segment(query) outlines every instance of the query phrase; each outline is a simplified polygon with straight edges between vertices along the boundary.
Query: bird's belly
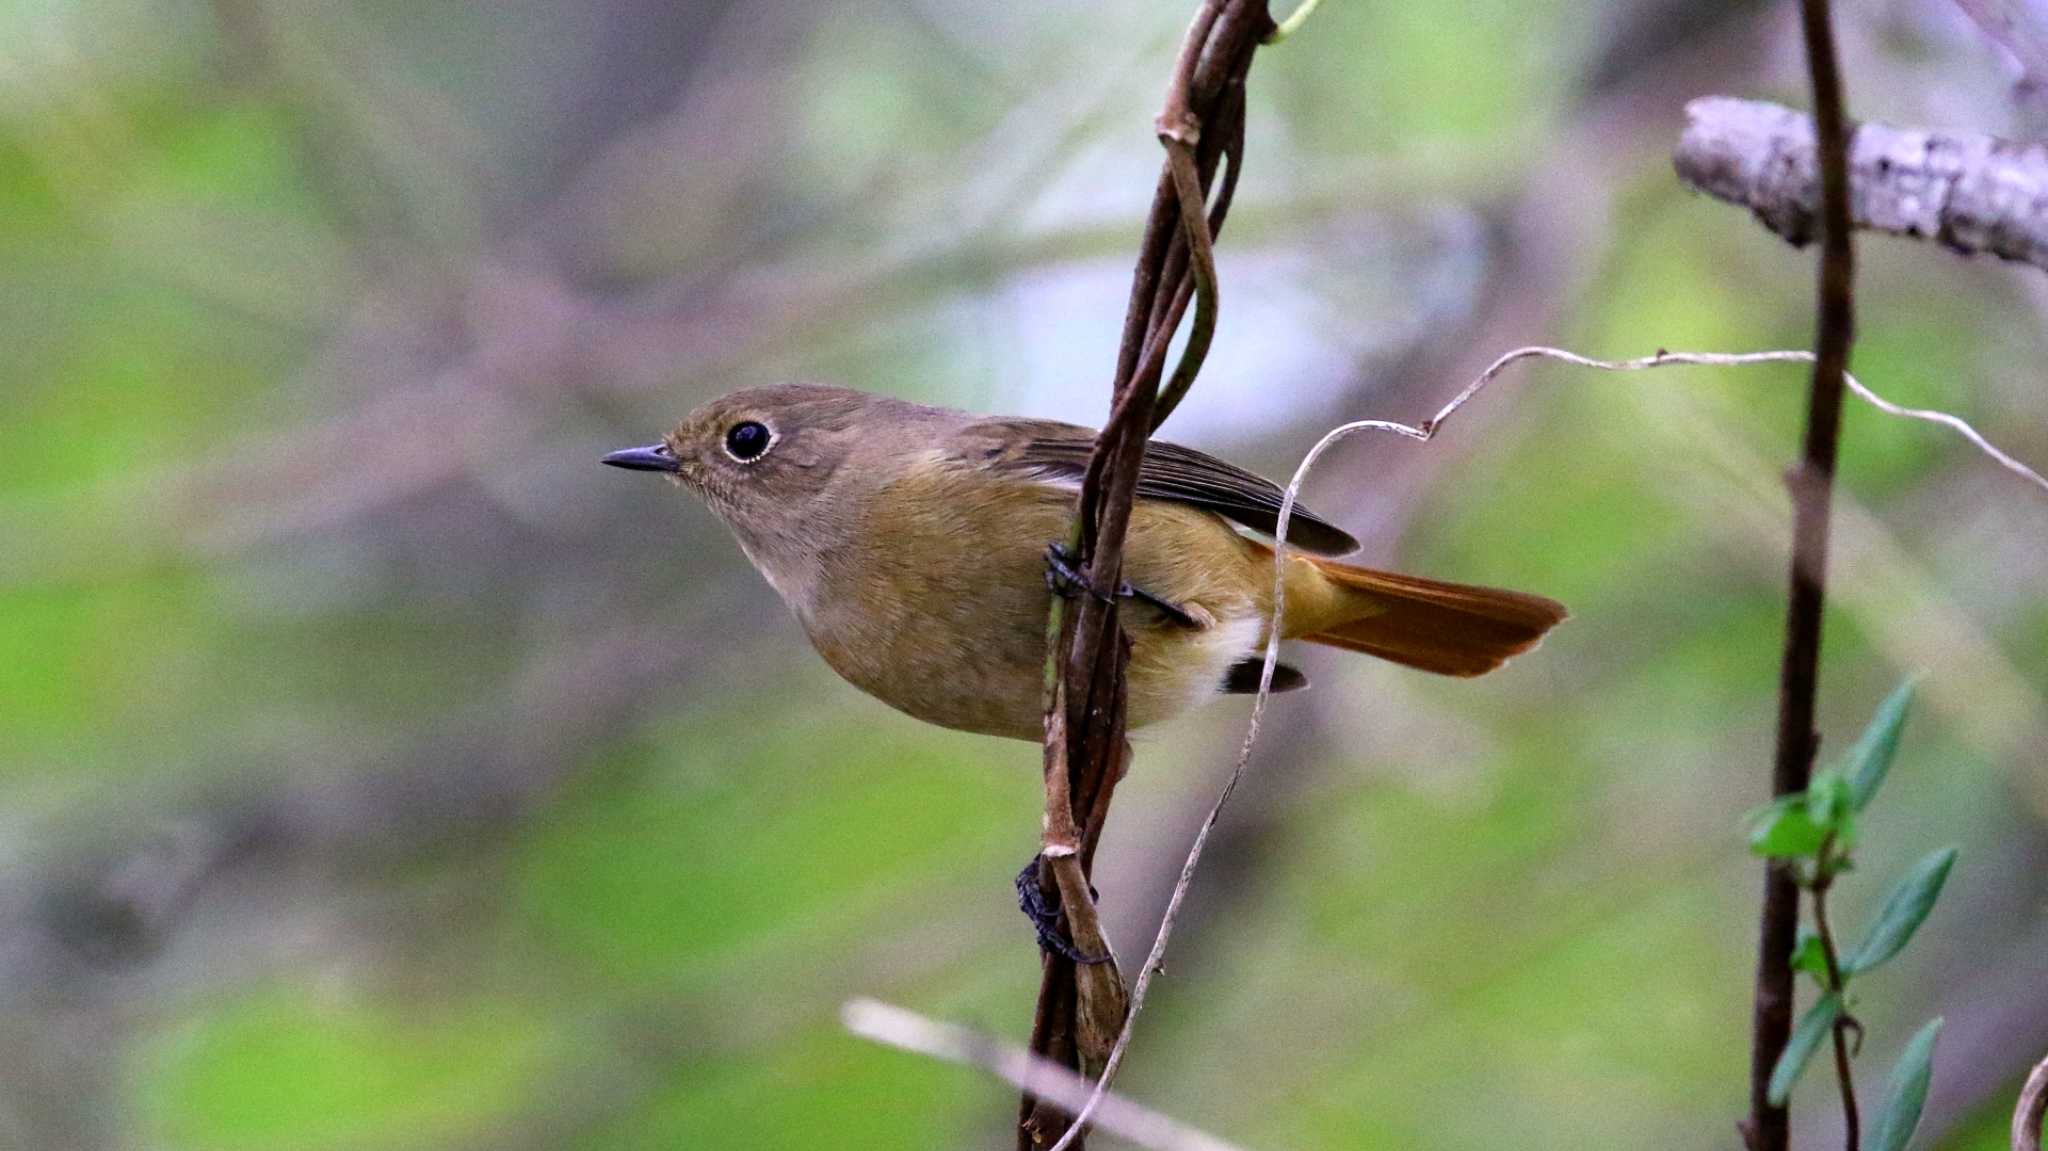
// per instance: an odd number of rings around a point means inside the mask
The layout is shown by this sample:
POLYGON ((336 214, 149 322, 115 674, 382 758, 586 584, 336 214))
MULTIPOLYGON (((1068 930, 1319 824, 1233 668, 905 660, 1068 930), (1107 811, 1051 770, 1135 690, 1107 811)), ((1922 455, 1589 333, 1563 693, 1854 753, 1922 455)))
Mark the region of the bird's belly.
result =
MULTIPOLYGON (((1046 651, 1044 621, 1048 604, 1041 602, 1033 617, 1036 627, 969 626, 950 612, 907 611, 898 617, 901 626, 863 651, 813 636, 814 644, 830 665, 850 683, 887 704, 920 719, 952 729, 1031 740, 1042 738, 1042 694, 1046 651)), ((1199 629, 1169 622, 1158 624, 1131 618, 1150 614, 1151 608, 1126 603, 1122 613, 1133 644, 1128 676, 1130 728, 1168 719, 1216 694, 1229 667, 1253 648, 1262 629, 1259 619, 1250 616, 1199 629)))
MULTIPOLYGON (((841 676, 870 695, 919 719, 958 730, 1033 740, 1040 739, 1049 593, 1045 580, 1045 546, 1065 531, 1069 508, 1063 493, 1030 506, 1009 505, 1010 530, 969 547, 957 538, 899 550, 893 555, 865 554, 828 582, 806 624, 815 647, 841 676), (904 564, 901 555, 923 556, 923 565, 904 564)), ((1125 601, 1119 616, 1133 643, 1128 679, 1131 728, 1163 720, 1204 701, 1218 690, 1229 667, 1255 647, 1263 631, 1261 612, 1250 598, 1188 578, 1181 538, 1161 531, 1181 523, 1183 508, 1162 519, 1157 505, 1142 505, 1133 525, 1125 571, 1130 581, 1183 604, 1205 622, 1192 628, 1138 602, 1125 601)), ((1198 526, 1235 546, 1236 538, 1201 512, 1198 526)), ((920 524, 944 523, 937 517, 923 517, 920 524)))
POLYGON ((876 698, 919 719, 958 730, 1028 739, 1039 738, 1045 605, 1036 607, 1037 628, 1022 625, 992 604, 970 597, 941 600, 905 600, 886 613, 887 629, 869 632, 865 641, 849 646, 838 636, 811 632, 815 647, 844 679, 876 698))

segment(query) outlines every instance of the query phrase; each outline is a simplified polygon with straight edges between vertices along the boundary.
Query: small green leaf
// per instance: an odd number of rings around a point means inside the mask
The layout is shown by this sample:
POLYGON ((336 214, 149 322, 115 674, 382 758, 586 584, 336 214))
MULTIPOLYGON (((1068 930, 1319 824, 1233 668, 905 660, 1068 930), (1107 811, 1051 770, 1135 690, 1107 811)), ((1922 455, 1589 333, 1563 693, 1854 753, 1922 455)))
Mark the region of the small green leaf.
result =
POLYGON ((1857 950, 1843 965, 1845 971, 1866 972, 1893 958, 1910 940, 1934 906, 1957 855, 1957 849, 1952 846, 1933 852, 1914 866, 1890 893, 1873 926, 1857 950))
POLYGON ((1847 853, 1854 845, 1856 834, 1853 796, 1847 778, 1838 772, 1825 770, 1814 777, 1808 790, 1806 804, 1809 817, 1814 824, 1833 838, 1832 850, 1817 852, 1825 869, 1831 873, 1838 870, 1836 862, 1847 858, 1847 853))
POLYGON ((1873 1139, 1864 1145, 1864 1151, 1903 1151, 1918 1125, 1930 1084, 1932 1059, 1943 1020, 1937 1017, 1924 1026, 1907 1044, 1893 1070, 1889 1082, 1889 1098, 1873 1139))
POLYGON ((1850 813, 1851 793, 1847 779, 1835 771, 1823 771, 1814 776, 1808 789, 1807 810, 1814 823, 1830 831, 1837 830, 1842 819, 1850 813))
POLYGON ((1830 1034, 1831 1028, 1843 1009, 1839 994, 1830 992, 1812 1005, 1796 1024, 1787 1045, 1773 1069, 1768 1087, 1768 1098, 1773 1106, 1783 1107, 1792 1088, 1810 1060, 1830 1034))
POLYGON ((1803 858, 1816 856, 1828 836, 1828 831, 1814 822, 1807 808, 1806 796, 1802 794, 1782 797, 1751 814, 1750 847, 1753 854, 1771 858, 1803 858))
POLYGON ((1903 725, 1917 686, 1917 676, 1908 678, 1884 700, 1863 733, 1847 754, 1839 770, 1850 784, 1852 809, 1860 811, 1868 805, 1886 777, 1896 753, 1903 725))
POLYGON ((1791 966, 1796 971, 1806 971, 1825 986, 1827 976, 1825 951, 1820 938, 1812 929, 1802 926, 1799 931, 1791 959, 1791 966))

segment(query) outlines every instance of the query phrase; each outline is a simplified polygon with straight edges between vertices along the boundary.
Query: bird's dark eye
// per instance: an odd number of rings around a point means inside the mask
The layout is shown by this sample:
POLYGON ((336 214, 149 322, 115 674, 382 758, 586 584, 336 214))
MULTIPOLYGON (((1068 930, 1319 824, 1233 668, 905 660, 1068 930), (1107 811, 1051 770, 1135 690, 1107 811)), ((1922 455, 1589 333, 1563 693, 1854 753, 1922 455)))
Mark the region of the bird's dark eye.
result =
POLYGON ((744 462, 752 461, 762 455, 771 444, 773 437, 768 427, 757 421, 748 420, 735 424, 726 433, 725 446, 728 453, 737 460, 744 462))

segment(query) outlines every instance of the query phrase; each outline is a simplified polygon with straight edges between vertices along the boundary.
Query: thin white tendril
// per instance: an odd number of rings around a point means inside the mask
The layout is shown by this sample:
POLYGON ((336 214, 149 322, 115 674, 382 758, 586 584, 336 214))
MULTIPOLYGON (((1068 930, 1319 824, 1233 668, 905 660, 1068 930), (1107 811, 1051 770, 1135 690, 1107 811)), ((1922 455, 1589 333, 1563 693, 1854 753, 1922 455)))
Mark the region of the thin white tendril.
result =
MULTIPOLYGON (((1634 371, 1678 365, 1731 366, 1814 361, 1812 351, 1778 350, 1747 353, 1701 353, 1661 351, 1650 357, 1616 361, 1597 359, 1546 346, 1527 346, 1501 356, 1433 416, 1419 425, 1372 419, 1344 423, 1325 434, 1304 457, 1287 486, 1275 527, 1273 605, 1260 679, 1244 738, 1231 772, 1192 841, 1148 956, 1132 989, 1127 1017, 1086 1105, 1051 1151, 1066 1151, 1093 1116, 1120 1066, 1153 978, 1159 969, 1181 906, 1210 835, 1224 807, 1244 777, 1260 728, 1277 664, 1285 593, 1286 535, 1301 487, 1321 455, 1340 441, 1363 431, 1383 431, 1419 442, 1430 441, 1446 421, 1480 393, 1508 367, 1524 359, 1545 358, 1604 371, 1634 371)), ((1845 371, 1844 382, 1856 396, 1888 415, 1940 424, 1954 430, 2001 467, 2048 493, 2048 478, 1993 445, 1964 420, 1944 412, 1904 407, 1883 399, 1845 371)))

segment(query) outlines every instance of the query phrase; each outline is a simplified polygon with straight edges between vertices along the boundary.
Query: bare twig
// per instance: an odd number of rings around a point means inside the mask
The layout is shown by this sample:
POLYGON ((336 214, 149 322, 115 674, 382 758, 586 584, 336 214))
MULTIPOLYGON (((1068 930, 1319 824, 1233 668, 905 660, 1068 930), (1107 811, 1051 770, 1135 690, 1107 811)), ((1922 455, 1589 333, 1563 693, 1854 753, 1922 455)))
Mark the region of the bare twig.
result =
MULTIPOLYGON (((1845 999, 1843 1009, 1836 1017, 1831 1029, 1833 1052, 1844 1113, 1846 1151, 1858 1151, 1860 1144, 1860 1118, 1851 1065, 1849 1032, 1858 1025, 1848 1013, 1845 999)), ((1834 845, 1832 835, 1819 852, 1823 867, 1814 878, 1811 889, 1815 928, 1821 944, 1828 990, 1838 995, 1843 992, 1844 982, 1832 928, 1827 912, 1826 898, 1833 878, 1824 866, 1834 845)))
MULTIPOLYGON (((841 1009, 842 1022, 852 1034, 892 1047, 956 1063, 983 1068, 1028 1093, 1077 1111, 1089 1096, 1092 1084, 1070 1069, 1017 1047, 959 1026, 939 1022, 897 1006, 865 998, 848 1001, 841 1009)), ((1113 1093, 1095 1113, 1095 1123, 1138 1146, 1159 1151, 1238 1151, 1236 1146, 1113 1093)))
MULTIPOLYGON (((2048 269, 2048 145, 2010 142, 1982 134, 1948 134, 1868 123, 1856 127, 1849 157, 1849 217, 1852 226, 1895 235, 1929 239, 1963 255, 1987 254, 2048 269)), ((1678 174, 1688 186, 1728 202, 1749 207, 1766 227, 1798 247, 1810 242, 1820 231, 1821 184, 1814 122, 1800 112, 1774 104, 1716 96, 1697 99, 1687 105, 1688 122, 1673 159, 1678 174)))
MULTIPOLYGON (((1193 382, 1212 342, 1218 305, 1218 291, 1210 230, 1205 216, 1203 196, 1197 172, 1192 142, 1171 134, 1169 128, 1162 124, 1159 135, 1166 151, 1190 255, 1196 310, 1185 352, 1173 376, 1162 389, 1154 405, 1152 427, 1155 431, 1171 415, 1193 382)), ((1171 337, 1171 327, 1160 330, 1157 339, 1171 337)), ((1234 159, 1229 170, 1233 179, 1239 167, 1234 159)))
POLYGON ((2044 1114, 2048 1112, 2048 1058, 2044 1058, 2030 1073, 2023 1087, 2016 1104, 2011 1127, 2011 1151, 2041 1151, 2041 1138, 2044 1114))
MULTIPOLYGON (((1801 0, 1802 24, 1814 101, 1822 190, 1822 248, 1818 274, 1816 347, 1808 399, 1801 459, 1786 477, 1794 502, 1788 609, 1780 682, 1780 703, 1772 773, 1772 795, 1784 796, 1807 790, 1818 743, 1815 719, 1832 493, 1847 363, 1854 330, 1853 264, 1846 120, 1827 0, 1801 0)), ((1752 1151, 1785 1151, 1789 1144, 1788 1114, 1769 1099, 1769 1079, 1791 1036, 1795 973, 1790 965, 1797 931, 1799 888, 1787 865, 1766 864, 1753 1009, 1750 1110, 1742 1129, 1752 1151)))
MULTIPOLYGON (((1070 544, 1089 591, 1069 604, 1056 600, 1049 614, 1044 765, 1047 803, 1039 878, 1041 891, 1058 891, 1071 938, 1085 953, 1108 955, 1086 879, 1116 784, 1127 764, 1124 672, 1130 645, 1119 626, 1114 596, 1148 434, 1187 390, 1202 362, 1215 321, 1216 290, 1211 243, 1226 213, 1242 147, 1243 81, 1258 44, 1273 28, 1262 0, 1202 0, 1181 46, 1156 126, 1167 152, 1134 274, 1109 412, 1082 479, 1070 544), (1167 344, 1195 295, 1201 299, 1188 348, 1164 395, 1158 390, 1167 344), (1207 194, 1228 151, 1231 177, 1205 220, 1207 194)), ((1076 1069, 1104 1066, 1112 1035, 1127 1035, 1127 996, 1114 963, 1080 965, 1048 953, 1032 1030, 1031 1051, 1076 1069)), ((1059 1147, 1078 1146, 1085 1130, 1027 1091, 1020 1105, 1019 1146, 1029 1151, 1065 1127, 1059 1147)))

